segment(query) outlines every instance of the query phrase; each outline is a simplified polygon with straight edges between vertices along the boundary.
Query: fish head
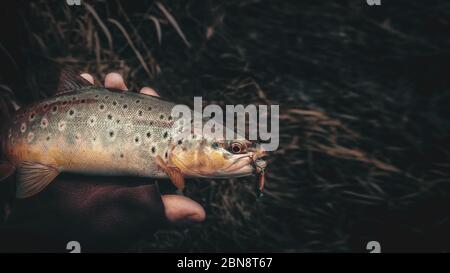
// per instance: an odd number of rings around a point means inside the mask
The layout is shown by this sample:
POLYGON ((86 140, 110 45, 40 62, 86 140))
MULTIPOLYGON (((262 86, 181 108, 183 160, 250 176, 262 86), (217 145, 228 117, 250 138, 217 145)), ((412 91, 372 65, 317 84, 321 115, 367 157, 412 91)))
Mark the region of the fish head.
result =
POLYGON ((188 176, 195 177, 225 178, 246 176, 254 174, 263 173, 268 163, 263 159, 267 154, 258 143, 243 139, 227 140, 220 140, 208 138, 194 139, 187 140, 180 143, 173 147, 169 157, 169 161, 180 169, 182 173, 188 176))

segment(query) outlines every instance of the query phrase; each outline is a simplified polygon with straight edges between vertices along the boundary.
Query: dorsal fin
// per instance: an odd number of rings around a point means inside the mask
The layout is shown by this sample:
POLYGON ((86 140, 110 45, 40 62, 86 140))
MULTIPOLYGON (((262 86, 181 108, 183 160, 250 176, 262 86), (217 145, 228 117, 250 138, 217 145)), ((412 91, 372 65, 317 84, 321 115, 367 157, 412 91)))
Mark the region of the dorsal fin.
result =
POLYGON ((57 90, 56 95, 58 95, 70 92, 76 91, 76 90, 92 86, 95 86, 72 70, 67 68, 64 68, 61 72, 59 80, 59 82, 57 90))

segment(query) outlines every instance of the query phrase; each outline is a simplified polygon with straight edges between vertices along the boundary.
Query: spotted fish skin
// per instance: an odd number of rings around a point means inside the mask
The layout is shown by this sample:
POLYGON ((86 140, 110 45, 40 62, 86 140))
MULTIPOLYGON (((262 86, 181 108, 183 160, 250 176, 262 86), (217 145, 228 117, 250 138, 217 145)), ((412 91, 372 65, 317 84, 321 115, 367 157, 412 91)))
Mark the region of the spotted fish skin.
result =
POLYGON ((6 151, 10 160, 13 164, 18 165, 22 162, 35 162, 55 168, 60 172, 70 172, 105 175, 125 175, 147 177, 167 177, 164 171, 159 168, 155 162, 156 155, 166 159, 168 150, 172 140, 171 129, 174 123, 173 119, 170 115, 173 104, 152 96, 129 92, 113 92, 101 87, 93 86, 47 99, 17 111, 9 129, 6 141, 6 151))

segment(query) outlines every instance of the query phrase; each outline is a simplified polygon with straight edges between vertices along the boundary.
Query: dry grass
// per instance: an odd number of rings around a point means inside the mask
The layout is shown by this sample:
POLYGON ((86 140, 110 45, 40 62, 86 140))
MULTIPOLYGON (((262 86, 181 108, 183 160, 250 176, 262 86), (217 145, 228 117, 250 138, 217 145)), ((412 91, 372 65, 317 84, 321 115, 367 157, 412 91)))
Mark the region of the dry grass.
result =
MULTIPOLYGON (((374 236, 384 236, 376 232, 354 229, 367 222, 375 228, 381 228, 387 214, 412 210, 412 205, 437 197, 448 198, 449 128, 441 125, 449 120, 429 104, 448 99, 449 86, 436 86, 434 93, 423 95, 414 69, 422 69, 414 60, 422 56, 440 54, 447 45, 439 28, 431 31, 423 26, 422 18, 432 25, 448 27, 449 5, 412 4, 408 1, 387 6, 379 13, 350 0, 342 3, 307 1, 300 5, 293 1, 232 1, 183 1, 145 2, 128 7, 124 2, 84 1, 80 8, 59 5, 57 1, 37 1, 29 4, 29 35, 35 56, 94 73, 100 80, 108 71, 119 71, 127 78, 132 89, 145 85, 153 86, 167 98, 192 103, 192 95, 201 95, 210 102, 222 104, 279 104, 281 112, 281 147, 272 156, 267 182, 267 193, 263 202, 256 202, 253 179, 190 181, 186 193, 205 206, 208 216, 206 223, 191 227, 175 227, 161 231, 137 243, 134 250, 155 251, 363 251, 362 242, 374 236)), ((24 92, 34 92, 23 96, 35 98, 49 95, 54 90, 44 89, 37 80, 36 85, 24 92)), ((418 237, 429 231, 419 220, 400 231, 406 233, 421 227, 418 237)), ((442 218, 427 219, 430 225, 438 225, 442 218)))

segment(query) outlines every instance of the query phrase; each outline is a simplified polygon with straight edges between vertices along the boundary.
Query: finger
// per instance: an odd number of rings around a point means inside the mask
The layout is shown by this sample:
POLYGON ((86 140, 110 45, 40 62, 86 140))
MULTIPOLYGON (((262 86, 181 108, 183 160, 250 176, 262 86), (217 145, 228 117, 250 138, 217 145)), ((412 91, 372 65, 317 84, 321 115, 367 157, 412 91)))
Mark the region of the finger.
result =
POLYGON ((83 74, 79 75, 88 81, 92 84, 94 84, 94 80, 93 76, 87 73, 81 73, 83 74))
POLYGON ((154 89, 147 87, 143 87, 140 91, 140 93, 150 95, 159 97, 159 95, 154 89))
POLYGON ((166 217, 169 221, 174 223, 193 222, 201 222, 205 220, 206 214, 202 206, 196 202, 191 199, 184 196, 178 195, 162 195, 162 200, 164 205, 166 217))
POLYGON ((122 77, 120 74, 116 73, 112 72, 114 73, 108 73, 105 78, 105 87, 107 88, 111 88, 123 90, 125 91, 128 90, 127 86, 126 86, 122 77))

